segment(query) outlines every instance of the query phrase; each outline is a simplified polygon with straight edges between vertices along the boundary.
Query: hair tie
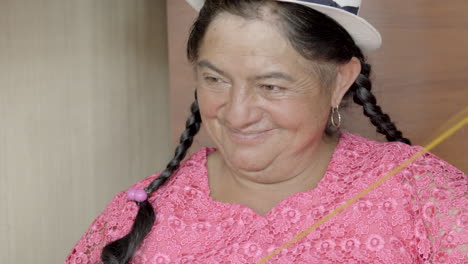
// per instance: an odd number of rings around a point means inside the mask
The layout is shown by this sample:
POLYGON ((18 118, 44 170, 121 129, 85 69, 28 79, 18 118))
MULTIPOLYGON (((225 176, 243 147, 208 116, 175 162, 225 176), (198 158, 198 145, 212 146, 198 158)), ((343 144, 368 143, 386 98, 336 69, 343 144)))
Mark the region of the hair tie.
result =
POLYGON ((148 195, 145 190, 141 189, 129 189, 127 192, 127 198, 132 201, 140 202, 144 202, 148 197, 148 195))

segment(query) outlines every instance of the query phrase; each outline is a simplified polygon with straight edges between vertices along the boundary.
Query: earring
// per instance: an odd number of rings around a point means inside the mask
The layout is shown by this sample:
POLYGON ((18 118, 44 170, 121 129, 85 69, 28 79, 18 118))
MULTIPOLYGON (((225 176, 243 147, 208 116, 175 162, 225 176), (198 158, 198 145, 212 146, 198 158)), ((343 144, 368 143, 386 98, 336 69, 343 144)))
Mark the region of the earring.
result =
POLYGON ((341 115, 339 111, 339 107, 332 107, 331 119, 331 123, 333 126, 334 127, 338 129, 341 125, 341 115))

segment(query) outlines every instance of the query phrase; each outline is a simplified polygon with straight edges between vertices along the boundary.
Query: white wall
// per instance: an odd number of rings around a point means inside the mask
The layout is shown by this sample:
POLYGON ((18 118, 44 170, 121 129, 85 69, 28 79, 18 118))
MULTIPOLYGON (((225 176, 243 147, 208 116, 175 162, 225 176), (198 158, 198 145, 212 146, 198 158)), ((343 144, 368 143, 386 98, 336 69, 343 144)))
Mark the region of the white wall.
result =
POLYGON ((90 223, 118 191, 125 189, 132 183, 162 168, 172 152, 169 148, 168 92, 165 1, 157 0, 0 0, 0 263, 62 263, 66 255, 90 223))

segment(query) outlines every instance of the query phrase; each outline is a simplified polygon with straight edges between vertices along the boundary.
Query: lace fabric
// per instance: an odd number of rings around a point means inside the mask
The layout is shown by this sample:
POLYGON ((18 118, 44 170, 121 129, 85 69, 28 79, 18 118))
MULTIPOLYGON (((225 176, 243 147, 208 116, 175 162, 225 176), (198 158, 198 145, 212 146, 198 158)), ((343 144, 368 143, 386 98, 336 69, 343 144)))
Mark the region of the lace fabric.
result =
MULTIPOLYGON (((206 158, 214 149, 203 148, 186 161, 169 182, 148 199, 157 210, 157 220, 150 233, 146 238, 132 260, 132 264, 147 263, 256 263, 371 184, 417 152, 422 147, 412 147, 399 143, 379 143, 344 131, 324 177, 315 189, 289 196, 263 217, 245 206, 214 201, 209 195, 206 165, 206 158)), ((467 178, 465 174, 428 152, 373 191, 309 234, 271 259, 269 263, 468 263, 468 237, 467 178)), ((123 192, 118 194, 97 218, 71 251, 64 263, 100 263, 100 253, 106 244, 123 236, 129 232, 138 209, 136 203, 126 200, 126 196, 123 192)), ((132 188, 143 188, 157 176, 157 173, 135 184, 132 188)))

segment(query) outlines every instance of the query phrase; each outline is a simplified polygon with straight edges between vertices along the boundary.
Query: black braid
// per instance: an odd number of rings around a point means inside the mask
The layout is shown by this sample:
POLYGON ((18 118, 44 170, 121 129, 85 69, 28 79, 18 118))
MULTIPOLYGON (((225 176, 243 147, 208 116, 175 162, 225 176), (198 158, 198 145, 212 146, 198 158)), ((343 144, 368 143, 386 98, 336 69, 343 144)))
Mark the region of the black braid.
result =
MULTIPOLYGON (((139 209, 131 230, 127 235, 105 246, 102 252, 101 259, 105 264, 125 264, 129 263, 135 251, 149 232, 154 224, 156 217, 155 211, 151 203, 147 200, 139 204, 139 209)), ((186 123, 186 128, 180 138, 180 142, 175 151, 175 154, 173 158, 168 164, 165 170, 151 183, 144 189, 149 195, 155 191, 166 182, 169 177, 178 169, 181 162, 184 158, 193 141, 194 136, 198 133, 202 122, 199 110, 198 102, 195 93, 195 100, 191 106, 191 114, 186 123)))
POLYGON ((402 132, 398 130, 387 114, 383 113, 381 107, 377 105, 377 100, 371 91, 372 87, 372 83, 369 78, 371 71, 371 65, 366 62, 361 53, 358 57, 360 60, 362 69, 360 74, 357 78, 355 82, 351 87, 351 90, 354 94, 353 101, 363 107, 364 115, 368 117, 373 125, 377 127, 377 132, 385 135, 388 141, 399 141, 411 145, 410 140, 402 136, 402 132))
POLYGON ((191 111, 192 115, 187 119, 186 124, 186 128, 180 137, 179 144, 175 151, 174 157, 168 164, 166 168, 160 175, 157 179, 156 179, 148 186, 145 189, 147 193, 151 193, 158 189, 172 174, 176 170, 179 168, 180 163, 184 158, 188 150, 193 142, 193 138, 198 132, 201 126, 201 117, 199 111, 198 101, 196 99, 191 106, 191 111))

